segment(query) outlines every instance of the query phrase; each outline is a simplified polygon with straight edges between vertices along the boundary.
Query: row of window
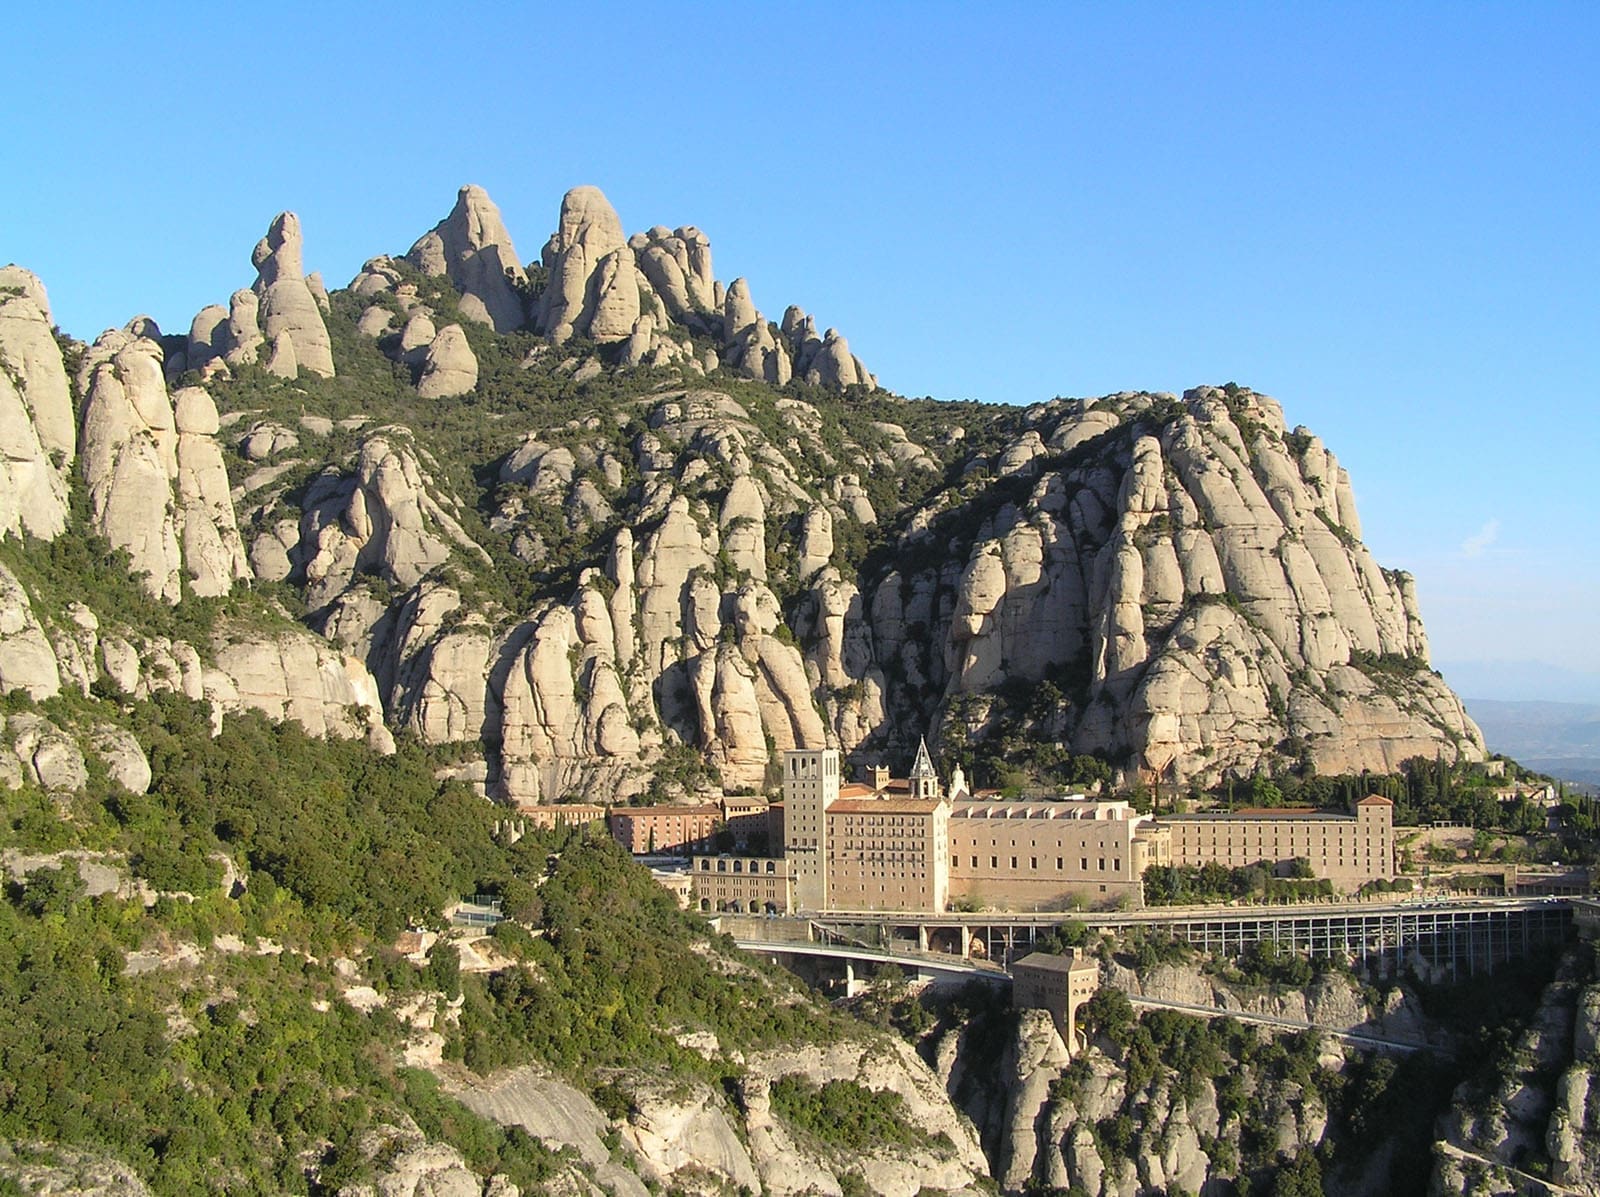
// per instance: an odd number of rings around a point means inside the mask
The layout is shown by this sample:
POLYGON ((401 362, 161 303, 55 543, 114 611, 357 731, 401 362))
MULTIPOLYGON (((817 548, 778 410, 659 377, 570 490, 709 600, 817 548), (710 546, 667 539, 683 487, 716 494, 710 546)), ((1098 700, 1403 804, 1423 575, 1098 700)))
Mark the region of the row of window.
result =
MULTIPOLYGON (((1122 861, 1120 857, 1101 857, 1095 857, 1096 871, 1107 872, 1107 860, 1111 861, 1110 871, 1122 872, 1122 861)), ((988 867, 992 870, 998 870, 1001 866, 1001 859, 1008 859, 997 855, 990 855, 988 867)), ((1040 870, 1040 858, 1035 855, 1028 858, 1028 869, 1036 873, 1040 870)), ((1090 872, 1090 857, 1079 857, 1079 872, 1090 872)), ((1055 871, 1064 872, 1066 868, 1066 858, 1057 856, 1054 862, 1055 871)), ((1021 857, 1009 856, 1009 867, 1013 870, 1019 870, 1021 857)), ((971 855, 970 860, 972 869, 976 870, 982 867, 979 855, 971 855)))
MULTIPOLYGON (((731 863, 728 859, 718 858, 716 862, 716 872, 725 872, 740 873, 744 871, 743 866, 745 862, 740 859, 733 859, 731 871, 727 866, 731 863)), ((771 874, 776 872, 776 862, 773 858, 764 860, 750 860, 749 865, 749 872, 753 874, 757 872, 760 866, 764 864, 766 873, 771 874)), ((701 858, 700 863, 700 871, 711 871, 711 861, 706 858, 701 858)))

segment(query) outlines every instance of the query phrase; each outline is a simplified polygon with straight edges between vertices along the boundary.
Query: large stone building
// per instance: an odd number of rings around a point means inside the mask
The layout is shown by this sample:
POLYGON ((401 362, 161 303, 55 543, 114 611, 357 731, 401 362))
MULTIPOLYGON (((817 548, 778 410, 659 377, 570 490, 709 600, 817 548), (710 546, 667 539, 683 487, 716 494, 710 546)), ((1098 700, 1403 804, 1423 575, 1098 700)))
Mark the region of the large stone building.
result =
POLYGON ((1141 905, 1143 872, 1148 865, 1171 863, 1170 837, 1164 829, 1133 810, 1126 800, 1103 801, 1077 797, 1054 801, 964 800, 955 804, 950 820, 950 891, 952 898, 995 909, 1066 909, 1076 902, 1091 905, 1141 905))
POLYGON ((1352 891, 1370 881, 1393 878, 1396 869, 1392 801, 1372 794, 1356 803, 1354 815, 1306 808, 1276 808, 1164 816, 1161 823, 1172 830, 1172 864, 1193 867, 1213 862, 1228 867, 1242 867, 1261 863, 1284 873, 1298 859, 1306 862, 1313 877, 1329 879, 1337 890, 1352 891))
POLYGON ((611 807, 607 815, 608 827, 613 837, 633 855, 677 855, 713 851, 716 831, 725 822, 721 804, 713 802, 695 805, 663 805, 639 807, 611 807))

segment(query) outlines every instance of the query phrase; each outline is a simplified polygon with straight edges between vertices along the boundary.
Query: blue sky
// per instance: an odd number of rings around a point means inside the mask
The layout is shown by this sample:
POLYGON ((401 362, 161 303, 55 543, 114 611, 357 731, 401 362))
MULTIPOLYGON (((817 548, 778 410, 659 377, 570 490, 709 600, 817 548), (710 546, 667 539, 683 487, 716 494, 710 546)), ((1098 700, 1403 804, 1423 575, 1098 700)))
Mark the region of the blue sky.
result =
POLYGON ((142 310, 172 330, 253 277, 248 252, 279 209, 301 214, 309 266, 342 286, 369 255, 402 251, 447 211, 460 183, 482 183, 500 205, 524 259, 536 256, 567 186, 588 182, 605 189, 629 230, 694 222, 710 235, 719 277, 745 276, 769 317, 793 301, 842 331, 885 384, 904 394, 1010 401, 1237 381, 1272 394, 1337 452, 1353 474, 1368 541, 1383 564, 1416 573, 1436 658, 1483 690, 1474 662, 1541 660, 1569 671, 1561 692, 1600 695, 1600 497, 1591 477, 1600 443, 1600 6, 1592 4, 840 5, 318 6, 278 3, 256 15, 223 7, 37 5, 7 16, 9 115, 0 131, 0 254, 42 274, 63 328, 86 339, 142 310))

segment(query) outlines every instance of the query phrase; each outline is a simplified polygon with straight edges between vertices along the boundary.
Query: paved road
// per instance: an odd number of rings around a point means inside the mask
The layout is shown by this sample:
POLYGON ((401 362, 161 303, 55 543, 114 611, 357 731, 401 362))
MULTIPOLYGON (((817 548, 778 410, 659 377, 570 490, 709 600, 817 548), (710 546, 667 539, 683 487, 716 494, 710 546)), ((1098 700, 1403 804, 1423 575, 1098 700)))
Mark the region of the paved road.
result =
POLYGON ((1381 1037, 1323 1027, 1303 1021, 1210 1006, 1129 995, 1130 1003, 1137 1008, 1166 1009, 1205 1018, 1231 1018, 1241 1022, 1294 1031, 1315 1030, 1321 1034, 1356 1046, 1370 1049, 1399 1051, 1408 1053, 1423 1050, 1439 1051, 1443 1054, 1451 1054, 1448 1050, 1414 1042, 1392 1040, 1381 1037))

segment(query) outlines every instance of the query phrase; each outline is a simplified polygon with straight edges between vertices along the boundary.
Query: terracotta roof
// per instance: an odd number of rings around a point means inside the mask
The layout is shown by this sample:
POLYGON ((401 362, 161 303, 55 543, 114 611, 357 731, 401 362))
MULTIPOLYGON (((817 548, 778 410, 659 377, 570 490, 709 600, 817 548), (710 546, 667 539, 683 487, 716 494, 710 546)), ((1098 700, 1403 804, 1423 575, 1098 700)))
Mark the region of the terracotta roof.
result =
POLYGON ((1034 952, 1016 962, 1016 966, 1036 968, 1050 971, 1063 972, 1098 970, 1098 961, 1091 957, 1078 957, 1042 952, 1034 952))
POLYGON ((1345 813, 1308 807, 1290 808, 1246 808, 1233 811, 1211 811, 1182 814, 1167 814, 1159 816, 1161 822, 1246 820, 1347 820, 1354 817, 1345 813))
POLYGON ((697 805, 668 805, 613 807, 608 809, 609 814, 633 818, 653 816, 720 816, 721 808, 719 803, 708 803, 697 805))
POLYGON ((841 798, 868 798, 877 792, 872 786, 862 783, 850 783, 841 786, 839 793, 841 798))
POLYGON ((941 804, 937 801, 890 798, 865 798, 861 799, 840 799, 830 804, 827 809, 829 814, 930 814, 941 804))
POLYGON ((1366 797, 1358 801, 1355 805, 1359 807, 1378 805, 1388 806, 1392 807, 1394 804, 1391 800, 1381 795, 1375 794, 1371 794, 1366 797))

